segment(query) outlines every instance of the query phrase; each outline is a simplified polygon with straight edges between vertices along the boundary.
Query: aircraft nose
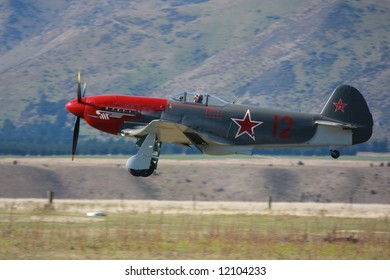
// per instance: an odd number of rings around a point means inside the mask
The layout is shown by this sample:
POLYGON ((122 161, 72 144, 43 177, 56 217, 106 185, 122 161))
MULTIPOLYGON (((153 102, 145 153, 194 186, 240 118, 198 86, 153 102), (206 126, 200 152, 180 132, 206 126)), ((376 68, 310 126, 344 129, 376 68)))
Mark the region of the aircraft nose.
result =
POLYGON ((78 117, 84 118, 82 117, 84 116, 85 104, 83 103, 79 103, 77 99, 70 101, 65 106, 68 111, 74 115, 78 117))

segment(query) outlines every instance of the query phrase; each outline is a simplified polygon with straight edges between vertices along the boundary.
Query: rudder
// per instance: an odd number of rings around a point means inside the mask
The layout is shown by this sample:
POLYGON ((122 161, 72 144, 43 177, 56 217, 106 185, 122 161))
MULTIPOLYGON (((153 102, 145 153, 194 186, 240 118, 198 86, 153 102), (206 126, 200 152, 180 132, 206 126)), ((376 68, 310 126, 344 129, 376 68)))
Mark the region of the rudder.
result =
POLYGON ((372 133, 373 119, 367 104, 361 93, 354 87, 347 85, 341 85, 335 89, 321 112, 321 115, 339 122, 348 124, 357 127, 353 129, 353 144, 363 143, 370 139, 372 133))

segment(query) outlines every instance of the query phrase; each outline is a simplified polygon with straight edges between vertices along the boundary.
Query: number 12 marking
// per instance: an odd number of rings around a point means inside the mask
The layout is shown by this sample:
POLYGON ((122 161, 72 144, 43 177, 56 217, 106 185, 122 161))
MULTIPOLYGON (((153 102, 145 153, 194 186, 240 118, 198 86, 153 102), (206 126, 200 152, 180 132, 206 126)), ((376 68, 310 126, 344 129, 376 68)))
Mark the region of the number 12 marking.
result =
POLYGON ((288 116, 283 116, 280 122, 283 123, 284 123, 284 127, 278 136, 279 117, 280 116, 276 115, 274 117, 273 132, 272 136, 275 138, 277 137, 283 139, 290 139, 293 137, 287 133, 292 129, 293 125, 293 121, 292 117, 288 116))

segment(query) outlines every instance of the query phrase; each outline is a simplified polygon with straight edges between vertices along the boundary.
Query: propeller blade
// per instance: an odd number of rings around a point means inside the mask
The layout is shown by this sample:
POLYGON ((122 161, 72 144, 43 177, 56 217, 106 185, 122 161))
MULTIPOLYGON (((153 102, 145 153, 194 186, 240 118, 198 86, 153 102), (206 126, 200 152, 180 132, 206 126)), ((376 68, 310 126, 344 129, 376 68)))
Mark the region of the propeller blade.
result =
POLYGON ((82 97, 81 89, 80 78, 80 72, 78 72, 78 82, 77 97, 78 103, 81 103, 82 101, 81 97, 82 97))
POLYGON ((74 127, 73 137, 72 152, 72 160, 73 162, 74 158, 77 146, 78 138, 79 134, 80 118, 81 117, 77 117, 76 120, 74 127))
POLYGON ((82 93, 82 97, 85 97, 86 91, 86 81, 83 86, 82 93))

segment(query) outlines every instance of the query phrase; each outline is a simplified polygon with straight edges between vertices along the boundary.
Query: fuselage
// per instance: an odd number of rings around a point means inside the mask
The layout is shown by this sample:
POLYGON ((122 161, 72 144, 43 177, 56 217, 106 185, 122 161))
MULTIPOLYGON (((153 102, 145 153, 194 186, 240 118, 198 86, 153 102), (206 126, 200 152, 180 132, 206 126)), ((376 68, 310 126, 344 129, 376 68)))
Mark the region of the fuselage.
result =
MULTIPOLYGON (((82 117, 92 127, 110 134, 121 135, 125 129, 134 129, 148 125, 152 120, 160 120, 182 125, 187 128, 183 131, 189 139, 188 143, 182 144, 200 144, 207 139, 211 139, 216 143, 229 146, 268 147, 344 146, 353 144, 352 129, 346 129, 338 127, 319 127, 318 122, 328 120, 321 115, 262 108, 252 106, 233 104, 225 102, 212 102, 211 97, 207 96, 210 102, 197 103, 190 100, 157 98, 119 95, 103 95, 82 98, 82 105, 75 100, 70 101, 65 107, 76 116, 82 117), (193 139, 191 138, 195 131, 197 136, 193 139)), ((219 153, 210 148, 209 154, 219 153)), ((208 154, 208 149, 203 150, 208 154)), ((226 153, 231 153, 228 149, 226 153)))
POLYGON ((362 94, 354 87, 347 85, 340 85, 333 92, 319 114, 312 114, 229 103, 213 95, 187 92, 179 92, 169 99, 148 97, 117 95, 85 96, 86 84, 82 89, 79 72, 77 87, 77 98, 66 104, 66 109, 76 116, 73 133, 72 156, 73 161, 76 150, 81 117, 94 128, 104 132, 125 137, 132 137, 137 139, 138 152, 127 160, 126 167, 132 175, 146 177, 152 175, 157 166, 162 143, 166 142, 178 145, 195 147, 204 153, 212 155, 241 154, 252 154, 255 148, 308 147, 328 146, 332 157, 336 159, 340 156, 339 148, 365 142, 369 140, 372 134, 373 122, 372 115, 362 94))

